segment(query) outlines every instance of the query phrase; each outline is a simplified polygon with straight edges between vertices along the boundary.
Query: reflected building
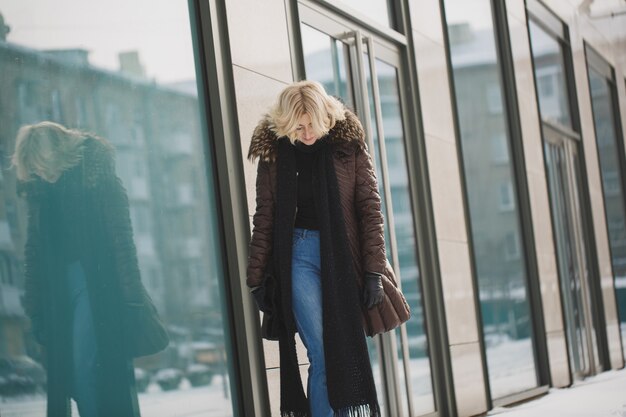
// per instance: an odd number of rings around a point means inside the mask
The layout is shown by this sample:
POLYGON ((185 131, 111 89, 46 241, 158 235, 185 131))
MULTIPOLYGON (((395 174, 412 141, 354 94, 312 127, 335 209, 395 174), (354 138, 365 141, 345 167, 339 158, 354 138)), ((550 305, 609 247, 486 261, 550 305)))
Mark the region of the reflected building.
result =
POLYGON ((530 319, 525 305, 526 291, 523 255, 519 233, 518 216, 514 186, 511 180, 511 168, 505 112, 499 78, 499 67, 494 49, 490 47, 493 35, 491 30, 476 30, 469 23, 449 24, 452 65, 454 69, 456 96, 471 103, 465 102, 457 106, 463 151, 465 175, 470 180, 466 181, 468 203, 472 217, 472 223, 474 251, 485 336, 506 334, 512 339, 528 338, 530 319))
POLYGON ((0 325, 8 337, 0 337, 0 354, 18 355, 26 352, 24 337, 13 337, 27 328, 27 321, 19 301, 23 288, 22 267, 26 228, 26 205, 16 193, 16 179, 10 163, 16 132, 23 125, 48 120, 97 134, 109 140, 116 149, 116 170, 127 190, 137 254, 143 282, 165 320, 186 340, 199 331, 189 327, 206 326, 216 310, 216 291, 206 284, 208 278, 214 279, 218 269, 213 267, 215 259, 205 254, 216 253, 206 238, 207 188, 203 163, 204 153, 201 141, 197 96, 194 82, 168 86, 160 85, 144 76, 136 56, 122 56, 120 71, 108 71, 89 65, 88 51, 81 49, 40 51, 0 41, 0 65, 3 69, 0 85, 1 92, 0 133, 2 163, 0 205, 0 302, 0 325))

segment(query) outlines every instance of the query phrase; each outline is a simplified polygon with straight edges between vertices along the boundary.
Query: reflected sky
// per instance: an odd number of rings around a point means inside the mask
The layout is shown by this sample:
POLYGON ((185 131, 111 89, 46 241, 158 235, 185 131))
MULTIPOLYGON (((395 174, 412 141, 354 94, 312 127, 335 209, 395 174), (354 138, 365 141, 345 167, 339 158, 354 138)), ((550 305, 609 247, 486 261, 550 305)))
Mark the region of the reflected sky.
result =
POLYGON ((189 16, 185 2, 182 8, 180 2, 164 0, 134 0, 130 2, 119 0, 111 0, 106 2, 65 0, 46 1, 36 0, 4 1, 0 10, 11 29, 6 41, 36 49, 57 49, 80 48, 88 50, 91 65, 113 70, 119 70, 117 53, 133 50, 137 50, 148 77, 153 78, 160 82, 168 82, 195 78, 192 43, 191 42, 189 16))

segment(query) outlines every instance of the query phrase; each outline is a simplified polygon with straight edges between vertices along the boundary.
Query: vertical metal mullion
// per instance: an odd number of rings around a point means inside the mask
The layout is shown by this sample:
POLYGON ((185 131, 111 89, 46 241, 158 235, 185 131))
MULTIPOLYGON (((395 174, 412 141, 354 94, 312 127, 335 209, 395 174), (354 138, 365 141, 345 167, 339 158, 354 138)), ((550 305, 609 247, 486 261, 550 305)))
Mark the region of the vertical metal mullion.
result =
MULTIPOLYGON (((368 49, 368 54, 372 87, 372 98, 374 105, 374 112, 379 148, 375 150, 380 151, 380 156, 381 170, 380 174, 383 187, 383 196, 387 211, 386 225, 389 235, 389 245, 392 257, 393 266, 398 278, 398 286, 401 280, 399 278, 400 268, 393 212, 393 208, 386 150, 384 140, 384 134, 380 96, 376 66, 376 59, 372 36, 365 39, 368 49)), ((387 384, 392 386, 396 393, 399 386, 399 381, 397 373, 397 350, 394 336, 395 332, 391 332, 382 337, 383 344, 388 348, 383 351, 388 352, 384 355, 388 364, 387 384)), ((400 399, 399 395, 390 395, 395 401, 395 415, 401 415, 402 409, 399 403, 400 399)))
POLYGON ((382 179, 384 198, 387 209, 387 225, 389 233, 393 265, 395 270, 399 272, 399 260, 397 250, 395 227, 392 210, 392 202, 386 150, 384 138, 384 134, 381 105, 376 66, 376 60, 372 37, 367 37, 366 41, 368 48, 368 52, 370 71, 372 82, 372 91, 374 106, 374 112, 376 123, 376 129, 379 140, 379 147, 381 167, 382 171, 380 175, 382 179))
POLYGON ((363 122, 366 135, 366 141, 370 149, 373 150, 374 146, 373 141, 373 130, 371 122, 371 116, 369 107, 367 85, 367 78, 365 72, 365 68, 363 60, 363 38, 360 31, 356 30, 354 33, 355 43, 354 47, 356 52, 355 61, 356 66, 355 71, 357 78, 356 80, 358 85, 357 92, 357 102, 355 105, 360 104, 362 113, 361 120, 363 122))

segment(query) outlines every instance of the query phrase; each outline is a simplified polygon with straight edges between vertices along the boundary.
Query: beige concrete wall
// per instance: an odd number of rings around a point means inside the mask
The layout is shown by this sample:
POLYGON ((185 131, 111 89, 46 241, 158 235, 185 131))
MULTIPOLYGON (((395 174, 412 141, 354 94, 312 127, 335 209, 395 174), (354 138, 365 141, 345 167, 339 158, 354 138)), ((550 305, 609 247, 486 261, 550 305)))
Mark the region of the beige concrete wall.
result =
POLYGON ((486 393, 479 339, 474 290, 472 279, 467 229, 464 212, 463 197, 451 99, 441 14, 438 2, 426 2, 414 0, 409 3, 413 32, 418 80, 431 190, 446 317, 457 411, 459 416, 470 416, 487 411, 486 393))
MULTIPOLYGON (((606 331, 609 347, 611 367, 616 369, 624 366, 613 280, 613 275, 610 254, 599 165, 588 81, 587 67, 584 50, 584 42, 588 43, 614 67, 619 87, 622 117, 624 113, 623 105, 626 101, 623 84, 626 56, 625 42, 626 36, 626 17, 596 19, 579 9, 580 1, 570 0, 554 0, 546 2, 548 7, 560 17, 569 27, 576 88, 578 99, 584 155, 587 171, 587 178, 590 195, 594 234, 600 273, 600 278, 606 323, 606 331)), ((611 9, 623 8, 623 2, 605 1, 592 3, 591 16, 597 16, 611 9)))

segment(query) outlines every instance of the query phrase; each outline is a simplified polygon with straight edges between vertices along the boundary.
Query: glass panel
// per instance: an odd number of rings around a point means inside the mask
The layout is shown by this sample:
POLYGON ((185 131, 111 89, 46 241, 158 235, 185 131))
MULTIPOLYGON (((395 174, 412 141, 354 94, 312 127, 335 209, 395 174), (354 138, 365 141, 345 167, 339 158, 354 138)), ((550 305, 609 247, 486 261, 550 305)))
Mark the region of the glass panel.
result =
MULTIPOLYGON (((413 404, 415 415, 421 415, 435 411, 431 372, 428 350, 428 344, 422 300, 420 276, 418 263, 415 231, 410 192, 409 178, 405 146, 404 128, 400 103, 398 71, 395 67, 377 59, 376 64, 382 113, 382 120, 388 172, 391 193, 394 228, 400 269, 396 271, 404 294, 411 308, 412 315, 406 326, 408 335, 409 363, 413 404)), ((396 332, 397 336, 399 365, 398 369, 401 373, 404 369, 404 358, 401 351, 402 343, 400 332, 396 332)))
POLYGON ((623 168, 620 163, 619 157, 621 149, 618 145, 618 135, 616 131, 617 122, 614 112, 614 100, 612 92, 612 84, 600 74, 590 68, 589 77, 596 137, 603 187, 603 191, 610 243, 613 271, 615 278, 616 293, 622 329, 623 346, 626 354, 626 211, 624 205, 624 199, 623 168))
POLYGON ((568 343, 570 363, 574 373, 584 372, 588 367, 588 354, 584 336, 585 320, 581 290, 582 286, 580 264, 575 246, 576 238, 573 233, 574 223, 576 218, 572 210, 572 196, 571 183, 566 164, 566 153, 564 147, 546 142, 545 146, 546 164, 550 194, 550 201, 557 248, 559 275, 561 279, 561 295, 565 314, 566 334, 568 343))
POLYGON ((444 0, 456 98, 456 103, 472 234, 473 252, 476 268, 489 377, 492 398, 498 398, 538 386, 534 353, 532 327, 519 213, 515 177, 510 157, 502 157, 502 153, 510 154, 510 141, 507 127, 506 104, 503 98, 497 50, 494 35, 492 12, 489 0, 470 2, 459 0, 444 0), (491 154, 492 138, 497 138, 500 155, 495 161, 491 154), (502 204, 503 188, 507 199, 506 204, 502 204))
POLYGON ((369 18, 384 26, 393 27, 394 23, 392 19, 391 2, 388 0, 338 0, 338 2, 343 3, 369 18))
POLYGON ((214 185, 206 174, 213 171, 205 121, 201 115, 202 89, 198 86, 188 3, 164 1, 102 2, 70 0, 61 3, 27 0, 2 5, 10 30, 5 42, 0 41, 0 87, 5 105, 0 113, 0 173, 0 400, 3 417, 33 417, 49 415, 69 415, 64 408, 69 394, 76 398, 82 415, 167 417, 175 415, 232 416, 231 383, 232 368, 224 309, 223 273, 214 185), (25 135, 16 160, 17 172, 10 164, 19 127, 48 120, 60 125, 38 125, 36 134, 25 135), (149 323, 157 314, 169 334, 169 343, 159 337, 158 327, 149 323), (149 356, 130 358, 153 350, 159 338, 164 349, 149 356), (19 184, 16 174, 32 177, 26 184, 19 184), (139 341, 149 344, 140 353, 139 341), (115 148, 114 160, 108 146, 115 148))
POLYGON ((529 19, 529 30, 534 63, 534 68, 541 116, 543 120, 561 124, 571 128, 572 124, 570 114, 569 98, 566 84, 563 48, 558 40, 544 30, 533 21, 529 19))
POLYGON ((354 104, 351 81, 349 77, 350 72, 348 65, 348 47, 342 42, 306 25, 302 24, 301 29, 305 67, 306 74, 308 79, 316 80, 323 84, 328 93, 342 100, 349 108, 354 109, 354 104))

